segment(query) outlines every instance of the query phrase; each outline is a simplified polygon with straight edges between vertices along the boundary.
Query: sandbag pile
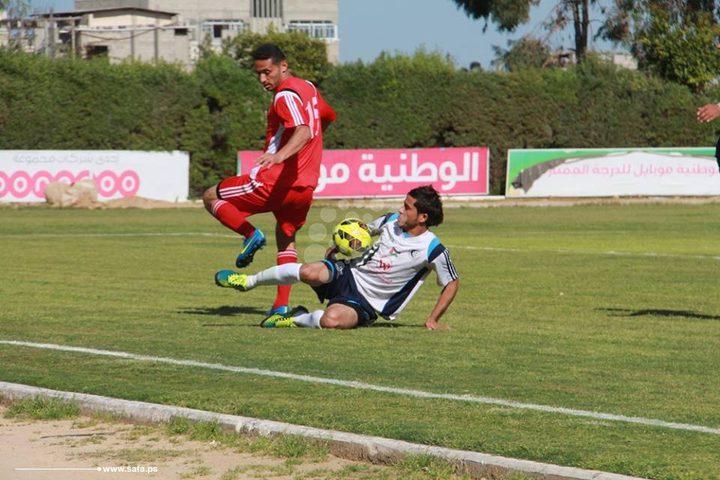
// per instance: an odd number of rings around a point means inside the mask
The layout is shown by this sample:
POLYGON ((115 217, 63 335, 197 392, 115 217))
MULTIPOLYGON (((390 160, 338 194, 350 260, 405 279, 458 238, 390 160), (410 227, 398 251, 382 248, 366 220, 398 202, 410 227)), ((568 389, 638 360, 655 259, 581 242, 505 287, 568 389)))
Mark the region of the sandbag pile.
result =
POLYGON ((93 180, 88 178, 79 181, 71 185, 64 182, 50 182, 44 190, 44 195, 47 203, 52 206, 61 207, 70 207, 91 208, 99 206, 97 189, 93 180))

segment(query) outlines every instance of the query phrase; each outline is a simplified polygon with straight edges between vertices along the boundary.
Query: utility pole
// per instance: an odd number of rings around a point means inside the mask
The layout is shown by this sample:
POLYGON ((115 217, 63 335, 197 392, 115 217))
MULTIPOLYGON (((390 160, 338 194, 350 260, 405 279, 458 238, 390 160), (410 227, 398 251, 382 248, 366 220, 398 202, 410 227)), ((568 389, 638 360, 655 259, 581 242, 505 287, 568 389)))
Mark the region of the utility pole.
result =
POLYGON ((55 19, 53 15, 53 10, 51 10, 50 13, 48 30, 47 39, 48 51, 47 49, 49 58, 55 58, 55 47, 56 37, 55 39, 56 31, 56 23, 55 19))
POLYGON ((159 60, 159 28, 158 21, 156 20, 153 33, 154 35, 154 63, 157 64, 159 60))
POLYGON ((74 18, 73 17, 70 29, 71 31, 71 58, 75 60, 77 46, 76 45, 76 29, 75 31, 76 23, 76 19, 74 18))

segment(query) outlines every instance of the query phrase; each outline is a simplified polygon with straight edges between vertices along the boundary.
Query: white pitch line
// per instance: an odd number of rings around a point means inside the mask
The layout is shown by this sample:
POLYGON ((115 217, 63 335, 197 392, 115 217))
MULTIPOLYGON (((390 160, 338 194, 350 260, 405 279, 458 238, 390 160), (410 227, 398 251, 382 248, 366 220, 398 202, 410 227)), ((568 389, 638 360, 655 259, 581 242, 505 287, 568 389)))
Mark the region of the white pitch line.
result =
POLYGON ((614 256, 623 257, 639 257, 662 258, 671 258, 713 260, 720 260, 720 255, 676 254, 668 253, 646 252, 598 251, 562 249, 541 249, 535 250, 511 248, 499 247, 488 247, 460 245, 446 245, 450 249, 462 249, 486 251, 517 253, 550 253, 565 254, 588 255, 614 256))
POLYGON ((433 393, 419 390, 382 386, 360 382, 296 374, 253 368, 240 367, 194 361, 134 354, 126 352, 102 350, 89 348, 21 341, 0 340, 0 344, 68 352, 83 353, 102 356, 201 368, 270 377, 288 379, 305 382, 326 384, 350 388, 402 395, 418 398, 439 399, 501 406, 518 409, 531 410, 549 413, 557 413, 572 416, 645 425, 655 427, 720 435, 720 429, 706 426, 672 422, 655 419, 622 415, 527 403, 481 396, 433 393))
POLYGON ((45 238, 49 237, 56 238, 82 238, 86 237, 91 238, 134 237, 173 237, 192 236, 215 237, 238 238, 238 235, 220 233, 198 232, 144 232, 126 233, 119 232, 115 233, 38 233, 16 234, 2 234, 0 237, 11 238, 45 238))

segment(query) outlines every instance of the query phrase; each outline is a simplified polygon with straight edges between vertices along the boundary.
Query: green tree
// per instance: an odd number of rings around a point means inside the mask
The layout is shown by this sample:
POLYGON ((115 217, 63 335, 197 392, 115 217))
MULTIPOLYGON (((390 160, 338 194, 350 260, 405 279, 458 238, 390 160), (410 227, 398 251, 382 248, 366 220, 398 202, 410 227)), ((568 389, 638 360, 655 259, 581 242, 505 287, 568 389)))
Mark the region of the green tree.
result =
POLYGON ((696 91, 702 90, 720 72, 720 53, 715 45, 720 32, 720 27, 717 22, 715 1, 708 0, 615 0, 615 5, 607 19, 602 31, 604 37, 624 45, 629 48, 637 60, 641 70, 656 74, 662 78, 686 85, 696 91))
POLYGON ((492 62, 493 66, 511 72, 520 70, 526 68, 540 68, 546 65, 551 56, 550 49, 546 43, 539 39, 528 37, 524 37, 516 41, 508 40, 508 49, 503 49, 497 46, 493 46, 495 54, 495 58, 492 62))
MULTIPOLYGON (((540 0, 451 0, 470 17, 476 19, 483 18, 496 24, 501 31, 514 31, 517 26, 527 22, 529 18, 530 7, 538 4, 540 0)), ((590 12, 592 4, 597 4, 599 0, 558 0, 553 11, 554 15, 546 26, 550 30, 563 29, 572 23, 576 56, 579 63, 585 57, 589 40, 590 12)))
POLYGON ((253 66, 253 61, 251 55, 253 50, 263 43, 273 43, 279 46, 288 58, 291 70, 296 75, 316 83, 321 83, 326 76, 330 67, 327 57, 326 44, 321 40, 312 38, 302 32, 297 31, 287 32, 278 32, 272 27, 264 34, 247 31, 225 41, 223 45, 223 53, 235 59, 241 67, 251 70, 253 66))
POLYGON ((554 15, 548 25, 548 29, 563 29, 572 24, 574 35, 575 52, 578 63, 582 62, 586 55, 587 51, 589 37, 590 17, 591 6, 599 2, 596 0, 560 0, 554 10, 554 15))
POLYGON ((453 0, 461 10, 472 19, 478 19, 482 18, 497 25, 501 31, 513 32, 520 24, 528 23, 529 19, 530 6, 539 4, 539 0, 453 0))

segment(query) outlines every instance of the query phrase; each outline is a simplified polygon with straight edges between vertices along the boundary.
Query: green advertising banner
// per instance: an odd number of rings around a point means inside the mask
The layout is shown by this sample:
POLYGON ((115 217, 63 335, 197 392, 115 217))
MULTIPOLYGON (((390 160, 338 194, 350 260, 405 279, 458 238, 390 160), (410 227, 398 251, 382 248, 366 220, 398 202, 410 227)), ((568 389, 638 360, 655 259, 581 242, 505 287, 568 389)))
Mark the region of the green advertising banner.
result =
POLYGON ((555 197, 676 195, 720 195, 720 171, 716 162, 714 148, 640 148, 634 149, 571 149, 509 150, 507 164, 506 197, 555 197))

